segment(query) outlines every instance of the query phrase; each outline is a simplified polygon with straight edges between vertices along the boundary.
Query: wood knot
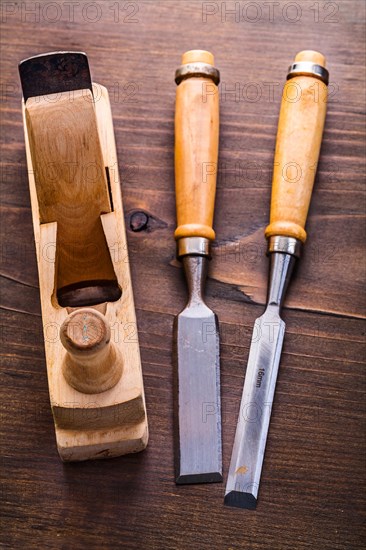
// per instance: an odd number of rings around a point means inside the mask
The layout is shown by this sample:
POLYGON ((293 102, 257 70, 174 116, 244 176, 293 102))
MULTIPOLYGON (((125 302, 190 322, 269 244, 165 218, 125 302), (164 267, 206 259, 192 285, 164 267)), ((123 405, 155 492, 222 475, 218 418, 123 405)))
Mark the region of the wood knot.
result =
POLYGON ((150 233, 156 230, 168 228, 168 223, 161 219, 153 215, 152 213, 141 210, 134 210, 128 213, 129 224, 127 224, 129 229, 133 232, 140 232, 144 231, 150 233))
POLYGON ((147 214, 145 212, 141 211, 137 211, 132 214, 130 218, 130 228, 133 232, 137 232, 141 231, 146 230, 148 226, 149 218, 147 214))

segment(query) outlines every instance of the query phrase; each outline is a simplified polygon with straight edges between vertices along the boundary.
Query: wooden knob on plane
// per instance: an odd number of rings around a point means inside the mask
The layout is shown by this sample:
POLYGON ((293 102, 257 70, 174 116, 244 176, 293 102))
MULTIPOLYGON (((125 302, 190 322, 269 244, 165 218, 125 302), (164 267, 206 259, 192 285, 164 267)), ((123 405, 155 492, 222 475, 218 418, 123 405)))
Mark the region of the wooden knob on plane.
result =
POLYGON ((303 242, 306 240, 305 226, 319 157, 327 106, 327 83, 328 73, 325 69, 326 62, 324 56, 318 52, 306 50, 297 55, 284 88, 279 119, 273 172, 270 222, 265 232, 266 237, 277 236, 293 237, 303 242))
POLYGON ((63 374, 68 383, 77 390, 83 393, 91 394, 103 392, 115 386, 121 377, 122 373, 122 363, 116 347, 111 341, 111 331, 104 315, 92 308, 82 308, 71 313, 62 324, 60 331, 61 341, 67 352, 62 365, 63 374))
POLYGON ((202 50, 191 50, 182 55, 182 65, 178 70, 181 76, 175 80, 178 84, 176 94, 175 125, 175 178, 177 221, 177 228, 175 232, 175 239, 190 237, 202 237, 212 240, 216 237, 212 227, 213 223, 217 171, 219 132, 219 97, 218 88, 219 72, 213 67, 214 59, 212 53, 202 50))

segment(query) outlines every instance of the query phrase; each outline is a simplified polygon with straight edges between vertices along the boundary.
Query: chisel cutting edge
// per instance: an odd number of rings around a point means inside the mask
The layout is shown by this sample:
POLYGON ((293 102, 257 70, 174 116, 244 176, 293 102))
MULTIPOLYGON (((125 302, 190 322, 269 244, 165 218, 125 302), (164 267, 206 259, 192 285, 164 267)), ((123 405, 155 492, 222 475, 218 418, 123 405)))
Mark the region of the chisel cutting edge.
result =
POLYGON ((255 322, 231 460, 224 501, 226 505, 243 508, 255 509, 256 505, 268 430, 285 329, 285 324, 279 314, 295 262, 306 239, 305 224, 311 197, 320 149, 326 112, 328 75, 324 56, 315 51, 303 51, 298 54, 290 67, 283 93, 276 144, 272 189, 270 223, 265 232, 270 258, 270 271, 266 310, 255 322))
POLYGON ((204 302, 203 293, 210 251, 209 244, 216 237, 212 228, 215 196, 218 149, 219 117, 219 100, 218 95, 219 71, 213 66, 214 60, 211 53, 199 50, 192 50, 183 55, 182 64, 176 71, 175 80, 177 85, 175 121, 175 177, 177 216, 177 228, 175 232, 178 258, 182 261, 187 281, 189 297, 186 307, 176 318, 174 323, 175 435, 176 484, 213 482, 222 481, 220 389, 218 324, 216 316, 204 302))

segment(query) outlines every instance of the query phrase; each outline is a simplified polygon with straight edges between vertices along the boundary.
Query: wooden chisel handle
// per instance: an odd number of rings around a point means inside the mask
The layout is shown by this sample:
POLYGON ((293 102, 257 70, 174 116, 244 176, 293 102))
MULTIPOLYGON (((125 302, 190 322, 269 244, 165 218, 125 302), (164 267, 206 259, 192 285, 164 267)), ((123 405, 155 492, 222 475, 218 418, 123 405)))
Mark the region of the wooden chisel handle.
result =
POLYGON ((176 77, 177 85, 175 119, 175 179, 177 218, 176 240, 187 237, 202 237, 211 240, 215 239, 215 233, 212 227, 213 222, 218 153, 219 125, 219 98, 218 89, 219 73, 214 67, 214 56, 207 51, 193 50, 184 54, 182 58, 182 66, 177 70, 176 77))
POLYGON ((296 56, 294 64, 290 67, 289 78, 284 88, 279 120, 273 174, 270 222, 265 232, 266 237, 278 236, 293 237, 305 243, 306 238, 305 225, 313 187, 320 150, 326 113, 327 99, 327 83, 328 73, 325 69, 325 59, 323 55, 314 51, 303 51, 296 56))

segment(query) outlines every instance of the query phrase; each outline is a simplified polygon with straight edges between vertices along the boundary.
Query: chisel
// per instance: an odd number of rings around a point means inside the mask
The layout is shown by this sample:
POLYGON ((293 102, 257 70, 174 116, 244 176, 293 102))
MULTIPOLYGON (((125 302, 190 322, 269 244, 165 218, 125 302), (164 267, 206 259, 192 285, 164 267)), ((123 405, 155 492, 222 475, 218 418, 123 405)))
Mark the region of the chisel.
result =
POLYGON ((218 94, 219 72, 214 66, 214 56, 207 51, 193 50, 183 54, 182 65, 176 70, 175 79, 177 85, 175 119, 175 178, 177 221, 177 228, 174 235, 177 242, 177 256, 182 262, 186 277, 189 295, 187 305, 174 321, 174 371, 175 467, 177 484, 222 482, 220 389, 218 321, 215 314, 205 303, 203 294, 208 262, 210 255, 210 242, 216 237, 212 227, 215 200, 219 126, 219 98, 218 94))
POLYGON ((301 246, 306 240, 305 224, 310 202, 321 144, 326 112, 328 75, 324 56, 315 51, 304 51, 299 53, 290 67, 283 93, 278 127, 273 174, 270 222, 265 231, 270 259, 270 271, 266 310, 255 322, 244 385, 224 501, 226 505, 252 509, 256 508, 259 485, 272 406, 285 329, 285 324, 279 314, 295 262, 299 255, 301 246))

